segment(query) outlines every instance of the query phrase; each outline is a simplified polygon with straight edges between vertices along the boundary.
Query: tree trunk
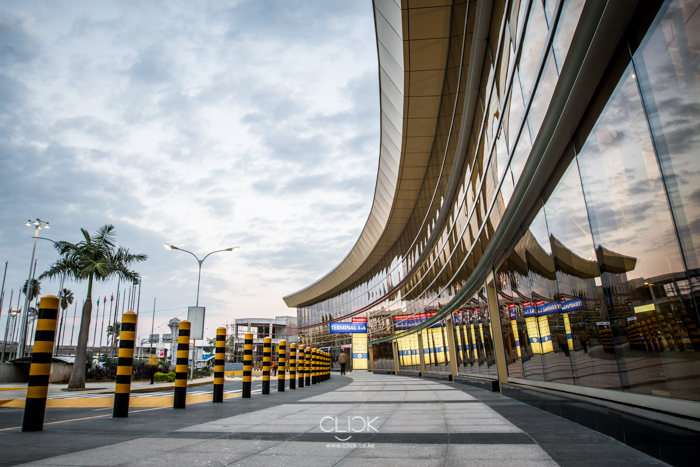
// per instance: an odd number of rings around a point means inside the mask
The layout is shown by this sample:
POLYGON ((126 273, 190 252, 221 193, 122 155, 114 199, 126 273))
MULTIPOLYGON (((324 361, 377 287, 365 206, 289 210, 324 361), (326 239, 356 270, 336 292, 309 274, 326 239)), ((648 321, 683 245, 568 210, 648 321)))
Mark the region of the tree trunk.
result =
MULTIPOLYGON (((88 297, 85 302, 83 309, 81 320, 76 352, 75 361, 69 383, 68 388, 71 389, 85 388, 86 376, 86 358, 92 307, 91 293, 88 293, 88 297)), ((90 278, 89 286, 91 289, 92 281, 90 278)))

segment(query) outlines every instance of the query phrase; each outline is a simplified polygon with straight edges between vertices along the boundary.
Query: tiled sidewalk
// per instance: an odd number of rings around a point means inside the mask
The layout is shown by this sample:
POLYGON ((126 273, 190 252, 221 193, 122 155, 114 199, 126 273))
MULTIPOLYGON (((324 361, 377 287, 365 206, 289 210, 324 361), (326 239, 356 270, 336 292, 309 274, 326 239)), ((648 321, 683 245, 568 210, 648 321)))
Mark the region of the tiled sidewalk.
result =
MULTIPOLYGON (((477 389, 429 380, 361 373, 351 373, 352 383, 331 391, 250 412, 188 426, 158 437, 142 438, 46 459, 26 465, 75 466, 185 466, 214 465, 249 466, 372 466, 531 466, 588 465, 585 453, 570 452, 560 464, 530 435, 473 395, 477 389)), ((607 448, 614 446, 626 465, 666 465, 603 436, 596 439, 607 448)), ((548 414, 533 409, 535 416, 548 414)), ((616 465, 609 458, 605 465, 616 465)), ((576 426, 573 432, 587 429, 576 426)))

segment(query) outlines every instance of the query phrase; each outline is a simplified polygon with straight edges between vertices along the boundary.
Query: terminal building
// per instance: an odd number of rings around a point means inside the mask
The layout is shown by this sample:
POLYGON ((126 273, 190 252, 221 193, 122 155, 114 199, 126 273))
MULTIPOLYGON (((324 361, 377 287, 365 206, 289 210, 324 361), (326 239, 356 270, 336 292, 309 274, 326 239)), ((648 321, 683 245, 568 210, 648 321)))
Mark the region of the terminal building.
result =
POLYGON ((379 64, 381 140, 374 201, 366 223, 355 245, 338 265, 313 284, 284 298, 288 307, 297 308, 299 343, 336 349, 351 345, 353 334, 332 332, 330 324, 365 317, 369 370, 447 378, 487 387, 575 420, 663 459, 666 451, 697 441, 700 413, 700 0, 373 0, 379 64))

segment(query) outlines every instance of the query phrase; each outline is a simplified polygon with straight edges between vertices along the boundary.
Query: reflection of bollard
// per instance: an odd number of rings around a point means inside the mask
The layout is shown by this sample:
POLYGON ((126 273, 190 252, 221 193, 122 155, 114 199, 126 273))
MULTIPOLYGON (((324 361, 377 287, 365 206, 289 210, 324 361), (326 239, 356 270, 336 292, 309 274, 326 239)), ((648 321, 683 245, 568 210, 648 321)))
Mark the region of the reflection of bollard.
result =
POLYGON ((305 383, 306 387, 311 385, 311 348, 307 346, 305 350, 305 371, 304 375, 305 383))
POLYGON ((299 346, 298 361, 298 387, 303 389, 304 385, 304 381, 305 363, 304 365, 305 357, 305 348, 304 344, 299 346))
POLYGON ((262 390, 262 394, 270 395, 270 374, 271 352, 271 337, 264 337, 263 350, 262 390))
POLYGON ((226 330, 225 326, 217 328, 214 368, 213 403, 222 403, 223 401, 225 362, 226 330))
POLYGON ((286 341, 281 339, 279 343, 278 362, 278 392, 285 392, 286 367, 286 341))
POLYGON ((297 343, 291 343, 290 346, 290 390, 296 389, 296 353, 297 343))
POLYGON ((251 398, 252 365, 253 334, 251 333, 246 333, 245 336, 244 346, 243 367, 242 397, 243 398, 251 398))
POLYGON ((46 403, 53 351, 59 303, 59 299, 51 294, 41 298, 35 336, 35 342, 32 355, 22 428, 22 432, 31 431, 43 431, 46 403))
POLYGON ((176 374, 174 394, 174 401, 173 408, 178 409, 182 409, 186 408, 187 381, 188 375, 189 351, 191 323, 187 319, 179 322, 179 332, 176 359, 176 374))
POLYGON ((126 311, 122 317, 121 330, 119 336, 119 343, 118 362, 113 413, 113 418, 123 418, 128 417, 130 398, 130 387, 133 368, 133 362, 134 346, 137 315, 132 311, 126 311))

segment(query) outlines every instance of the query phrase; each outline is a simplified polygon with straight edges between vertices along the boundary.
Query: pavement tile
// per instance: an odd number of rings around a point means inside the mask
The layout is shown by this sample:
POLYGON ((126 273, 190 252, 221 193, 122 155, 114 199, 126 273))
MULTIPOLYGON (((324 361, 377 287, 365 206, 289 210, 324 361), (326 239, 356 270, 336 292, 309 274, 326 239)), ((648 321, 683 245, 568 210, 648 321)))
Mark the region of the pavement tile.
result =
POLYGON ((360 457, 361 458, 378 458, 401 459, 405 458, 426 459, 444 459, 447 449, 447 445, 407 444, 398 443, 396 444, 387 444, 373 443, 371 448, 360 448, 356 449, 349 454, 348 458, 360 457))

